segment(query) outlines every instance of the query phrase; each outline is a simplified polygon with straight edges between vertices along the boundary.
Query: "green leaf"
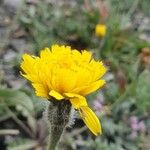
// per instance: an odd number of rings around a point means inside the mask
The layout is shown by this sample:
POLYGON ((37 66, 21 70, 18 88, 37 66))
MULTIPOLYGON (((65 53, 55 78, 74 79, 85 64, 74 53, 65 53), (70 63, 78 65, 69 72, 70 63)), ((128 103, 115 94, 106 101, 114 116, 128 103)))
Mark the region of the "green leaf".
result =
POLYGON ((137 84, 136 93, 137 105, 142 111, 149 110, 150 108, 150 72, 149 70, 145 70, 139 77, 138 83, 137 84))
POLYGON ((34 132, 36 128, 36 121, 34 117, 34 108, 33 103, 31 98, 23 92, 18 90, 6 89, 0 89, 0 102, 2 101, 9 107, 11 106, 16 108, 18 111, 22 113, 22 115, 26 117, 29 125, 32 129, 34 132))
POLYGON ((4 100, 7 105, 9 106, 13 106, 20 105, 27 109, 28 111, 32 112, 34 107, 33 106, 32 100, 24 93, 20 91, 8 89, 0 89, 0 100, 4 100))

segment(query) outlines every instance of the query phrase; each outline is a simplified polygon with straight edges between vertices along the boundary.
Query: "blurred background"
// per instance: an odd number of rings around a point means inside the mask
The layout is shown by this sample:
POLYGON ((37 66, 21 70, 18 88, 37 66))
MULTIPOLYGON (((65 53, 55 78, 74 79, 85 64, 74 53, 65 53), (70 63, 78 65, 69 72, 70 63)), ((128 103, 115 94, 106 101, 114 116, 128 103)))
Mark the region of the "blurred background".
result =
POLYGON ((82 120, 77 116, 75 123, 72 128, 67 128, 66 133, 61 143, 61 150, 150 150, 150 93, 150 1, 148 0, 60 0, 0 0, 0 150, 45 150, 45 148, 48 132, 46 124, 43 119, 43 112, 47 102, 35 96, 34 91, 25 79, 20 76, 20 67, 21 57, 23 53, 28 53, 38 55, 40 50, 45 47, 49 47, 54 43, 69 45, 73 48, 80 50, 86 49, 92 51, 93 55, 96 59, 101 59, 107 67, 108 71, 104 78, 108 82, 103 89, 87 97, 89 103, 101 120, 103 131, 102 136, 94 137, 85 126, 82 120), (105 26, 106 30, 106 34, 102 34, 103 31, 95 29, 97 24, 105 26))

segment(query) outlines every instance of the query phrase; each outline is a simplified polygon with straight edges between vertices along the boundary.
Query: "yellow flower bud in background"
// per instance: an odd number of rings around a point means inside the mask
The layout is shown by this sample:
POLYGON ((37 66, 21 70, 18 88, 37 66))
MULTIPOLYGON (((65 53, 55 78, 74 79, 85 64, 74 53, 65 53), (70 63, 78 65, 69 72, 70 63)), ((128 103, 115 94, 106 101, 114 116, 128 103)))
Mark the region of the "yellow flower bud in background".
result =
POLYGON ((98 37, 104 37, 106 34, 106 29, 107 29, 106 25, 102 24, 97 24, 95 28, 95 35, 98 37))

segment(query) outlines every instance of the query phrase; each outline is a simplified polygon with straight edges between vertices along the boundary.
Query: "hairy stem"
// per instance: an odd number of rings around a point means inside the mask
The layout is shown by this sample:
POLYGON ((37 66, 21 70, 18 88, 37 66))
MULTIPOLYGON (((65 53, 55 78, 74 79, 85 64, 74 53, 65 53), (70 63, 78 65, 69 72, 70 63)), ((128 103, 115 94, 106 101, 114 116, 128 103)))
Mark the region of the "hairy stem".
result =
POLYGON ((47 109, 47 116, 49 131, 49 138, 47 150, 56 150, 59 143, 61 137, 68 123, 70 118, 71 106, 70 102, 68 100, 58 101, 55 100, 51 101, 47 109))

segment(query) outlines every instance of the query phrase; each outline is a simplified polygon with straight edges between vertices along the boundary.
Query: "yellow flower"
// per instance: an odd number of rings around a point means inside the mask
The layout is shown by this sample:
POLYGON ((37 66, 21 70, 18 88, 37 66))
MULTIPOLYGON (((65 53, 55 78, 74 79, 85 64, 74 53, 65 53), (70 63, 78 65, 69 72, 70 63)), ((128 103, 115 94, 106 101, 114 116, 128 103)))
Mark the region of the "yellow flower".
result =
POLYGON ((99 37, 104 37, 106 34, 106 29, 107 29, 105 25, 101 24, 97 24, 95 28, 95 35, 99 37))
POLYGON ((35 89, 36 95, 42 97, 47 98, 49 101, 52 98, 58 101, 69 100, 73 107, 78 110, 83 120, 89 129, 96 135, 101 133, 101 125, 97 117, 93 111, 88 107, 85 96, 102 87, 106 82, 100 78, 105 74, 106 70, 102 62, 92 59, 91 53, 85 50, 84 49, 81 53, 77 50, 73 50, 68 46, 62 46, 54 45, 50 48, 46 48, 42 50, 39 57, 33 56, 26 54, 23 55, 23 60, 21 64, 21 68, 23 71, 22 75, 26 78, 31 81, 32 85, 35 89))

